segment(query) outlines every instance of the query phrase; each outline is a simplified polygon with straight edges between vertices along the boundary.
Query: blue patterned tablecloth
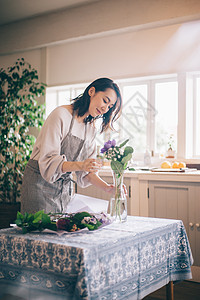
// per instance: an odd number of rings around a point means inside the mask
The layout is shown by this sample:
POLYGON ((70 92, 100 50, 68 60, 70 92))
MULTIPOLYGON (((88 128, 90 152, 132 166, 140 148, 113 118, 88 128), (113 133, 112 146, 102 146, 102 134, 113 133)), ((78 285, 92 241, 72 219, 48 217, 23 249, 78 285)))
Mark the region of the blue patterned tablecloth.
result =
POLYGON ((111 224, 93 232, 71 234, 60 236, 44 233, 34 233, 23 235, 20 228, 4 229, 0 230, 0 295, 7 293, 22 296, 26 299, 46 299, 50 300, 67 299, 80 299, 105 300, 140 299, 171 281, 191 279, 191 267, 193 260, 189 243, 182 221, 175 220, 135 217, 129 216, 127 222, 122 224, 111 224))

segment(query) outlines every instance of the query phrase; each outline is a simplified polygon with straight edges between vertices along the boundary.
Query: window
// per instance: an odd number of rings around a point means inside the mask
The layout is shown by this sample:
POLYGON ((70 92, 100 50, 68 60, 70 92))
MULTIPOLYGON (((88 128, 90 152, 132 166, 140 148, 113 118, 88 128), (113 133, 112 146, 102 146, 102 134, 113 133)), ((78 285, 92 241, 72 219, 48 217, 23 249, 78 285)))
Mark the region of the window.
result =
POLYGON ((46 117, 57 107, 63 105, 70 104, 71 99, 75 98, 76 97, 82 93, 87 85, 88 84, 80 84, 78 85, 63 86, 57 87, 50 87, 46 89, 46 117))
MULTIPOLYGON (((165 155, 168 145, 169 138, 172 136, 174 141, 174 150, 177 151, 177 142, 178 108, 178 85, 176 76, 172 75, 165 78, 153 78, 137 80, 138 81, 133 80, 129 82, 125 82, 119 83, 122 92, 124 105, 123 108, 122 117, 119 122, 119 132, 122 132, 120 138, 129 138, 131 144, 135 150, 135 156, 143 154, 147 148, 157 155, 161 154, 165 155)), ((111 137, 116 135, 111 133, 111 137)))
POLYGON ((199 76, 195 78, 195 98, 194 100, 196 104, 196 107, 195 124, 194 124, 196 129, 195 132, 195 136, 194 141, 195 139, 195 145, 194 156, 196 156, 200 157, 200 76, 199 76))
MULTIPOLYGON (((104 135, 97 134, 97 145, 103 146, 103 143, 109 139, 116 139, 118 143, 129 138, 129 144, 133 146, 135 159, 143 159, 143 155, 146 149, 151 150, 155 156, 163 155, 164 156, 167 150, 170 137, 172 137, 174 142, 174 148, 177 153, 177 157, 185 158, 187 157, 194 158, 200 157, 200 123, 200 74, 190 74, 184 81, 185 86, 181 83, 178 75, 172 73, 172 75, 148 77, 150 78, 125 79, 116 81, 119 84, 123 99, 123 108, 121 117, 114 124, 116 131, 110 131, 103 134, 104 135), (189 84, 187 90, 187 101, 182 100, 182 95, 185 95, 186 83, 189 84), (187 123, 185 120, 184 110, 187 112, 187 123), (184 123, 186 128, 180 128, 184 123)), ((71 100, 83 92, 89 83, 47 88, 46 101, 46 117, 56 107, 63 104, 69 104, 71 100)), ((96 124, 99 130, 100 121, 96 124)))
POLYGON ((200 158, 200 117, 199 119, 200 113, 200 74, 198 73, 189 73, 186 78, 187 82, 187 88, 186 109, 186 116, 187 120, 186 127, 186 154, 188 158, 200 158))
POLYGON ((173 150, 177 151, 177 137, 178 115, 178 86, 177 81, 165 81, 163 82, 155 83, 155 108, 157 113, 155 116, 155 153, 165 153, 170 137, 172 137, 175 145, 171 145, 175 148, 173 150))
POLYGON ((147 121, 148 117, 148 85, 144 83, 145 84, 137 84, 133 85, 129 84, 122 87, 122 95, 124 104, 123 105, 122 117, 120 121, 119 127, 121 132, 120 138, 124 140, 129 138, 130 142, 134 148, 135 152, 142 152, 146 147, 146 135, 148 123, 147 121))

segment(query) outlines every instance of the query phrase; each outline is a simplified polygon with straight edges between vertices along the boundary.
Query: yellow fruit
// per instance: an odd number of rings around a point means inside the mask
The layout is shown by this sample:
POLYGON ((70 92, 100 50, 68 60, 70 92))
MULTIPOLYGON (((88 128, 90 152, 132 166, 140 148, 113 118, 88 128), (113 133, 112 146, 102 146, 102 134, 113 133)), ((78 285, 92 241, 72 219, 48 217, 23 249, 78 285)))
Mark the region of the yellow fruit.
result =
POLYGON ((179 162, 175 162, 172 164, 172 168, 176 169, 179 168, 179 162))
POLYGON ((171 163, 169 161, 165 161, 161 164, 161 168, 166 169, 171 168, 171 163))
POLYGON ((180 162, 178 166, 180 168, 186 168, 186 163, 184 162, 180 162))

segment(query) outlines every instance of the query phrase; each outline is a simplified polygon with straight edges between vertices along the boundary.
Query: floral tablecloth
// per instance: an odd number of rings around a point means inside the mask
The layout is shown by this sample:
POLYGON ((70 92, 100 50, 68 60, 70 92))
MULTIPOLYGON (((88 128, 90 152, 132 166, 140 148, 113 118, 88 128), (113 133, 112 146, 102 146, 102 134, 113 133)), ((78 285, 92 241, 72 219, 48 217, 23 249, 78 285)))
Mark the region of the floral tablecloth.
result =
POLYGON ((137 217, 129 216, 127 222, 122 224, 111 224, 93 232, 80 233, 69 235, 58 236, 54 234, 40 233, 32 233, 23 235, 20 228, 4 229, 0 230, 0 296, 6 293, 22 296, 26 299, 86 299, 100 300, 129 299, 140 299, 171 281, 191 279, 191 267, 193 260, 188 239, 182 221, 176 220, 137 217))

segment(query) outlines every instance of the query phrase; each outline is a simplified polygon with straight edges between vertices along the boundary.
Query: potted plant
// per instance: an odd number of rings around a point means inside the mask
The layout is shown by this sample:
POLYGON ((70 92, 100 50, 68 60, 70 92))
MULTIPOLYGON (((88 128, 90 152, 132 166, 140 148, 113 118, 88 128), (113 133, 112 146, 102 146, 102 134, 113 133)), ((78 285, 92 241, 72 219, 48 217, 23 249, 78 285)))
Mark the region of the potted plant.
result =
POLYGON ((38 104, 37 99, 39 96, 44 95, 45 89, 45 84, 38 82, 38 73, 33 67, 22 58, 17 60, 15 64, 6 70, 2 68, 0 70, 0 109, 1 113, 0 118, 0 127, 1 131, 0 140, 0 228, 8 227, 16 218, 16 214, 20 209, 20 204, 19 200, 23 174, 26 164, 29 159, 35 139, 33 135, 30 134, 30 127, 41 127, 43 123, 44 111, 44 105, 38 104))
POLYGON ((173 135, 170 135, 168 143, 168 148, 166 158, 173 158, 175 157, 174 142, 173 135))

